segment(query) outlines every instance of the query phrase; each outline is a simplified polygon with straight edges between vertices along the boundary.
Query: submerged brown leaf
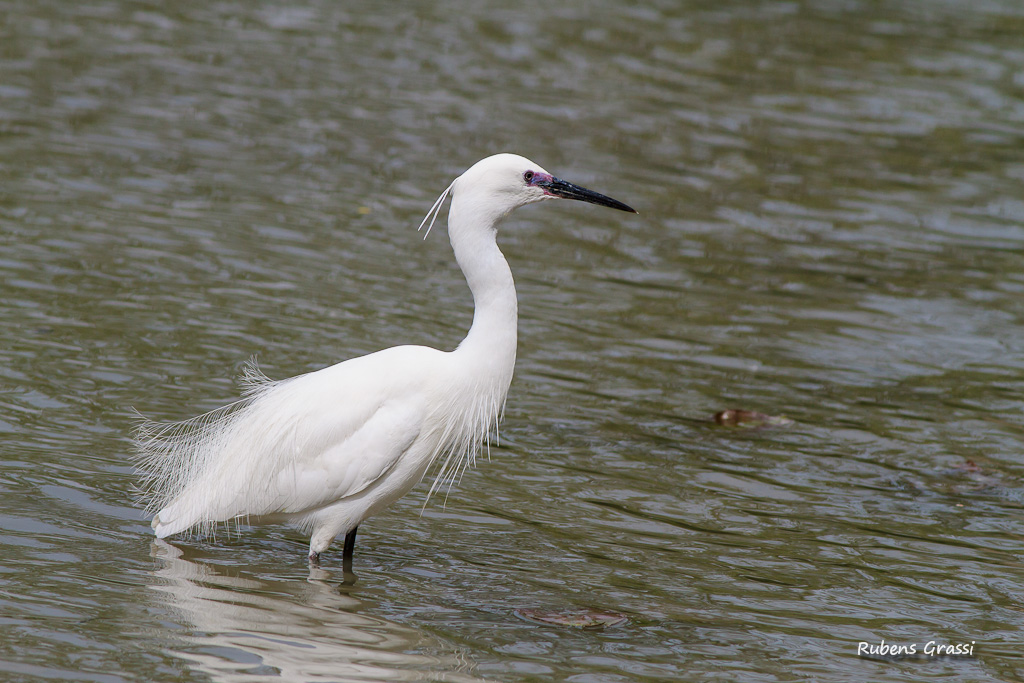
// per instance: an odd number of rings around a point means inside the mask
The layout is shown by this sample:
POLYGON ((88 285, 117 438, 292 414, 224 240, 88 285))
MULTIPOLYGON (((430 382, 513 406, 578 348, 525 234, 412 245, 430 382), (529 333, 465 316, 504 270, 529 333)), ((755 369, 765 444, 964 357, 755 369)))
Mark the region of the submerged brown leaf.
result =
POLYGON ((629 619, 624 615, 615 612, 583 609, 558 611, 532 608, 521 608, 513 611, 516 616, 531 622, 549 625, 564 626, 590 630, 618 626, 624 623, 629 619))
POLYGON ((950 493, 966 493, 988 489, 1003 488, 1008 485, 998 470, 990 465, 983 466, 972 459, 966 459, 961 463, 954 463, 948 472, 964 478, 967 482, 952 487, 950 493))

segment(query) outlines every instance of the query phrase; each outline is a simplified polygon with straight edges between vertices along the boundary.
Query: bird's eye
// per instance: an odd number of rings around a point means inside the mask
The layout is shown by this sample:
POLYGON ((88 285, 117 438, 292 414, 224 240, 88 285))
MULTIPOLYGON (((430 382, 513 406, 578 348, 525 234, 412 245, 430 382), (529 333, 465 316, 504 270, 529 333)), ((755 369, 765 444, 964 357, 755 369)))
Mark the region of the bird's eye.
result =
POLYGON ((523 177, 526 183, 530 183, 533 179, 535 174, 532 170, 527 170, 523 175, 523 177))

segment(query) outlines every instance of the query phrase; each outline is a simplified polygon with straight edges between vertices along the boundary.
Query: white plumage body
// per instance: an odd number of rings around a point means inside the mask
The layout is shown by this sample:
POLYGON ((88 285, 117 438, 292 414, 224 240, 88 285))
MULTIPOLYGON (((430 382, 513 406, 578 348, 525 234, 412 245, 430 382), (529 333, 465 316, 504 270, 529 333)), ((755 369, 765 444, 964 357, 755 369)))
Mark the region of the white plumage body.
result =
POLYGON ((139 438, 152 449, 180 448, 184 439, 192 441, 191 480, 183 480, 176 495, 156 514, 153 525, 157 536, 162 538, 201 525, 232 520, 251 522, 292 522, 312 531, 311 552, 322 552, 339 532, 347 531, 410 491, 437 456, 451 455, 447 470, 450 477, 474 458, 476 448, 497 421, 511 377, 512 358, 504 377, 495 375, 485 388, 466 360, 466 348, 447 353, 420 346, 402 346, 356 358, 313 373, 278 382, 253 378, 248 399, 189 424, 154 425, 139 438))
POLYGON ((467 336, 455 351, 445 352, 421 346, 399 346, 343 362, 321 370, 282 381, 270 381, 252 364, 246 372, 247 394, 241 401, 181 423, 161 423, 144 420, 137 430, 138 463, 158 538, 194 529, 208 531, 221 522, 291 522, 311 532, 310 557, 315 558, 337 537, 407 493, 439 457, 443 463, 434 486, 453 480, 469 465, 499 420, 512 377, 516 353, 517 303, 512 274, 496 243, 496 224, 515 207, 560 195, 629 210, 619 202, 553 178, 533 162, 504 153, 482 160, 456 179, 435 204, 427 218, 434 216, 449 192, 452 198, 448 224, 451 244, 474 298, 474 321, 467 336))

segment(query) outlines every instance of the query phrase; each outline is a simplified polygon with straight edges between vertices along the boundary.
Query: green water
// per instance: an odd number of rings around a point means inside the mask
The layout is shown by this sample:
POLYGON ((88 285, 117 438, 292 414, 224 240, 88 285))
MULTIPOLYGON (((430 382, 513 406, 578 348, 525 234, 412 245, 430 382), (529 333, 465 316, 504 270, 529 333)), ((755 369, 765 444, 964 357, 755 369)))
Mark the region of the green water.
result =
POLYGON ((1018 2, 814 2, 560 3, 150 3, 120 1, 0 3, 0 679, 7 681, 841 681, 1024 680, 1024 194, 1024 8, 1018 2), (158 419, 182 419, 233 399, 241 363, 254 354, 270 377, 288 377, 398 342, 453 348, 470 324, 471 302, 440 223, 425 243, 413 230, 440 191, 475 160, 500 150, 525 154, 555 174, 637 206, 639 217, 568 203, 523 209, 504 225, 500 241, 519 284, 520 354, 498 447, 449 494, 424 504, 427 484, 360 529, 355 586, 343 586, 337 549, 311 574, 301 534, 274 526, 211 539, 157 543, 132 498, 131 407, 158 419), (515 616, 515 609, 582 610, 621 612, 629 622, 603 631, 539 624, 515 616), (729 407, 790 417, 791 427, 742 430, 714 425, 712 414, 729 407), (858 645, 916 645, 917 657, 860 657, 858 645), (927 657, 927 642, 976 644, 969 657, 927 657))

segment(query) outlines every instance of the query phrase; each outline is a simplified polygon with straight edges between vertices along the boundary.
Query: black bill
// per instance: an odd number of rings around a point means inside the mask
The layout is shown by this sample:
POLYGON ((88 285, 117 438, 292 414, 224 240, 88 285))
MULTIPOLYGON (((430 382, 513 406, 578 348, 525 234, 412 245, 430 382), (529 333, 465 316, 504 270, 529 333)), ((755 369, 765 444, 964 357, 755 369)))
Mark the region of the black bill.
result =
POLYGON ((637 213, 635 209, 623 203, 604 195, 553 177, 549 180, 541 180, 535 184, 549 194, 557 197, 582 201, 633 213, 637 213))

